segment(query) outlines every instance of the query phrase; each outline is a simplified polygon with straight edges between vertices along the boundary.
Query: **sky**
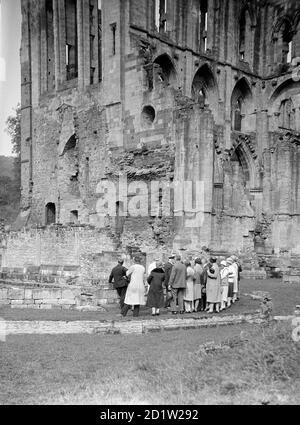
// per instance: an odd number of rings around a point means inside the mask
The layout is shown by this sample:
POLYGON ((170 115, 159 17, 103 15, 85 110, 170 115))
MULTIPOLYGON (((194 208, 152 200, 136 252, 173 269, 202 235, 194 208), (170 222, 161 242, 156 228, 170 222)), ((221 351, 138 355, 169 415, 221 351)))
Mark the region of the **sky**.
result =
POLYGON ((11 143, 9 135, 5 131, 5 122, 8 116, 12 114, 14 109, 20 101, 21 92, 20 59, 21 27, 21 13, 20 0, 0 0, 0 155, 11 156, 11 143))

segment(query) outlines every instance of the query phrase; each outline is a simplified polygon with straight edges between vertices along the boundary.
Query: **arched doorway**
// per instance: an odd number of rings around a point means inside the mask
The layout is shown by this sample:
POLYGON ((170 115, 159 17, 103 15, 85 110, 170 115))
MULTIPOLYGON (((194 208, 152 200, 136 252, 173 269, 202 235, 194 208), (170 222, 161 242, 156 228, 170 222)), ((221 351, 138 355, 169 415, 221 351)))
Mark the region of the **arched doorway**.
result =
POLYGON ((45 219, 46 217, 46 225, 56 224, 56 207, 54 203, 48 203, 46 206, 45 219))

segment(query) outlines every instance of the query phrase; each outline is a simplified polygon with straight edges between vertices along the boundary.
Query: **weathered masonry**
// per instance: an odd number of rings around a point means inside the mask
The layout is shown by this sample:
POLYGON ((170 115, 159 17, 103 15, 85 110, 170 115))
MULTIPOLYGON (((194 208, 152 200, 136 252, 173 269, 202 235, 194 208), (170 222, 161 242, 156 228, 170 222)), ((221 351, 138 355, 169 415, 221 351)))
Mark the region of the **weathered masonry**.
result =
MULTIPOLYGON (((86 270, 86 254, 99 255, 105 251, 131 253, 139 250, 150 257, 153 252, 175 250, 198 251, 204 244, 217 252, 237 252, 245 255, 249 268, 273 270, 278 266, 296 276, 300 243, 300 79, 297 73, 300 65, 300 3, 296 0, 101 0, 22 0, 22 202, 22 211, 17 225, 28 230, 7 235, 3 257, 5 267, 41 266, 50 258, 59 266, 73 264, 73 258, 67 249, 53 260, 53 245, 46 245, 50 233, 60 239, 66 233, 66 247, 76 238, 78 249, 74 264, 86 270), (127 201, 121 188, 116 197, 116 217, 101 217, 97 212, 99 184, 119 180, 120 173, 130 183, 144 182, 149 189, 153 181, 161 182, 155 188, 159 208, 149 208, 147 216, 123 215, 127 201), (185 207, 180 217, 171 197, 162 196, 164 184, 179 181, 204 181, 204 206, 193 213, 185 207), (93 235, 92 252, 86 250, 84 230, 93 235), (190 226, 191 218, 205 217, 201 226, 190 226), (27 250, 28 245, 36 248, 27 250)), ((141 204, 149 205, 146 194, 141 204)))

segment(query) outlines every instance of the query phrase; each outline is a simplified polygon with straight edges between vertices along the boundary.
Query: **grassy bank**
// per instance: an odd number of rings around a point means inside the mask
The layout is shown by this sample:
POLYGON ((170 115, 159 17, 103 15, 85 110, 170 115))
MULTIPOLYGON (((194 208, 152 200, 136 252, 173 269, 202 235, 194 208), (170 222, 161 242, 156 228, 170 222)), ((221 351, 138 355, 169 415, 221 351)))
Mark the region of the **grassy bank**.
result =
POLYGON ((290 324, 273 324, 267 327, 233 326, 209 329, 176 331, 138 336, 131 335, 101 336, 80 335, 68 336, 35 336, 9 337, 6 343, 1 343, 0 370, 0 404, 24 403, 35 404, 69 403, 74 404, 105 404, 109 403, 132 404, 164 403, 237 404, 283 404, 300 402, 300 343, 292 342, 290 324), (213 340, 217 347, 213 349, 202 345, 213 340))

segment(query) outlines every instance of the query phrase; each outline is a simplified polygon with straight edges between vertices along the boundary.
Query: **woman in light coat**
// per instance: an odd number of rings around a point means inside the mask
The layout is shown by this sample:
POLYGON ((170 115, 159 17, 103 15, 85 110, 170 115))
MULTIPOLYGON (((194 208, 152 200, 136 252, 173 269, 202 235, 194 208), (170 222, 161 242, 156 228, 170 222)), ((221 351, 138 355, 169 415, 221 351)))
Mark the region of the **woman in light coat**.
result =
POLYGON ((228 274, 228 296, 227 307, 230 307, 233 302, 234 304, 233 296, 234 298, 234 286, 237 280, 236 268, 233 265, 233 261, 231 257, 230 257, 226 259, 226 261, 229 273, 228 274))
POLYGON ((195 274, 194 270, 191 266, 191 264, 188 260, 185 264, 185 265, 187 269, 187 274, 186 287, 185 291, 184 296, 185 311, 188 313, 191 313, 193 308, 194 294, 194 274, 195 274))
POLYGON ((219 313, 219 307, 221 300, 221 286, 220 273, 219 268, 216 261, 217 261, 215 257, 210 258, 210 265, 207 271, 207 279, 206 290, 207 302, 209 306, 209 313, 213 313, 215 307, 217 313, 219 313))
POLYGON ((130 282, 127 288, 126 296, 124 302, 125 304, 122 310, 122 314, 125 318, 130 308, 130 306, 134 306, 133 316, 136 317, 139 315, 140 306, 144 305, 146 304, 145 299, 145 287, 144 283, 145 277, 145 268, 141 265, 141 261, 139 257, 134 258, 134 264, 129 268, 126 274, 130 278, 130 282))
POLYGON ((227 262, 225 261, 221 261, 220 265, 221 267, 220 271, 221 283, 221 306, 220 310, 224 310, 227 306, 228 298, 228 280, 229 270, 227 266, 227 262))
POLYGON ((199 304, 201 300, 202 296, 202 291, 201 278, 203 271, 202 263, 200 258, 196 258, 195 260, 195 264, 194 268, 195 274, 194 279, 195 277, 194 286, 194 302, 193 311, 198 311, 199 304))

